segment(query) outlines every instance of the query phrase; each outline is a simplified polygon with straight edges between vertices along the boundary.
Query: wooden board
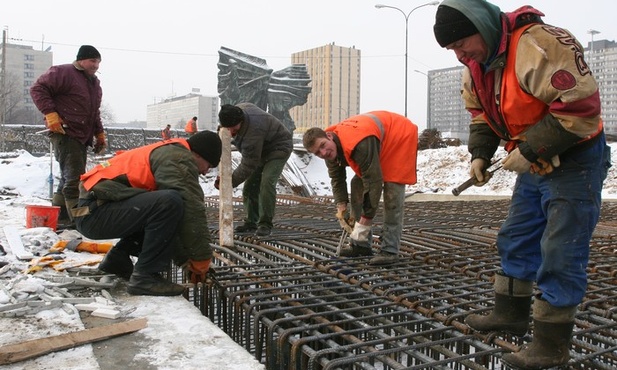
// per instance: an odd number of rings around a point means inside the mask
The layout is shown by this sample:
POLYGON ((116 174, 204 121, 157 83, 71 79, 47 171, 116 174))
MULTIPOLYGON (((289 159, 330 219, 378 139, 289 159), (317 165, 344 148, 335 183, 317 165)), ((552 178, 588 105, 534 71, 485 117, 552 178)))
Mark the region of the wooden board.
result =
POLYGON ((0 365, 10 364, 54 352, 67 349, 94 342, 120 335, 137 331, 147 326, 147 319, 141 318, 114 324, 82 330, 75 332, 21 342, 0 347, 0 365))
POLYGON ((29 260, 33 258, 33 254, 25 250, 21 238, 21 236, 16 226, 5 226, 3 229, 9 245, 13 253, 18 259, 23 260, 29 260))

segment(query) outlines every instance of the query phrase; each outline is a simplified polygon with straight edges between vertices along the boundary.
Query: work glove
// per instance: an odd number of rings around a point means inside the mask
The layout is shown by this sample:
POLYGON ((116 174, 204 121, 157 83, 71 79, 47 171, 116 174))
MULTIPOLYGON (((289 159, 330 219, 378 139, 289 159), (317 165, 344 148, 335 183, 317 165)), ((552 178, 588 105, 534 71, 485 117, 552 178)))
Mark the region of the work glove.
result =
POLYGON ((48 129, 52 132, 58 133, 61 134, 65 134, 65 132, 63 128, 63 122, 61 118, 57 112, 52 112, 45 115, 46 125, 48 129))
POLYGON ((471 162, 470 171, 470 177, 476 178, 475 186, 482 186, 486 184, 492 176, 491 172, 487 171, 488 166, 488 162, 484 159, 480 158, 476 158, 471 162))
POLYGON ((516 172, 520 174, 524 173, 530 170, 532 163, 525 158, 521 153, 519 147, 510 152, 502 162, 503 167, 504 169, 516 172))
POLYGON ((537 174, 541 176, 552 173, 554 169, 560 166, 560 160, 558 155, 556 155, 551 158, 550 162, 545 160, 541 158, 538 158, 537 162, 532 164, 530 170, 531 174, 537 174))
POLYGON ((189 259, 185 266, 186 272, 188 276, 189 281, 195 284, 200 282, 203 283, 206 281, 206 275, 210 268, 211 259, 197 261, 189 259))
POLYGON ((370 233, 372 220, 363 217, 360 222, 356 222, 350 235, 350 239, 357 244, 360 243, 364 243, 368 242, 368 237, 370 233))
POLYGON ((104 153, 106 148, 107 147, 105 134, 102 132, 98 134, 97 134, 95 138, 95 143, 93 149, 94 153, 98 155, 104 153))
POLYGON ((217 176, 214 182, 214 187, 218 190, 220 190, 220 176, 217 176))
POLYGON ((347 203, 337 203, 337 210, 336 217, 340 224, 343 229, 349 233, 353 231, 355 221, 350 215, 347 209, 347 203))

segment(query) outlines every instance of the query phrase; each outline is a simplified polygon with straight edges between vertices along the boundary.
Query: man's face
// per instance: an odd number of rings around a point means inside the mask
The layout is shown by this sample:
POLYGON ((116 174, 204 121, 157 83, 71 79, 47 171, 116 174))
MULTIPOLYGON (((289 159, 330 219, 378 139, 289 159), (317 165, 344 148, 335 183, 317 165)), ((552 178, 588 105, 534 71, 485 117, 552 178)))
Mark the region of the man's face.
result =
POLYGON ((229 131, 231 136, 234 138, 240 129, 241 125, 241 123, 239 123, 234 126, 228 127, 227 128, 229 131))
POLYGON ((308 151, 316 156, 325 160, 335 160, 337 156, 337 148, 335 143, 332 139, 331 133, 327 133, 328 137, 326 138, 318 138, 313 145, 308 151))
POLYGON ((198 167, 198 170, 201 175, 205 175, 209 170, 211 167, 211 165, 207 160, 195 153, 193 153, 198 167))
POLYGON ((85 59, 78 61, 79 65, 83 68, 86 74, 90 76, 94 76, 97 71, 98 71, 101 60, 99 59, 94 58, 90 59, 85 59))
POLYGON ((446 46, 446 49, 454 51, 458 60, 469 59, 473 60, 480 64, 485 62, 488 57, 488 47, 485 42, 480 33, 475 34, 452 43, 446 46))

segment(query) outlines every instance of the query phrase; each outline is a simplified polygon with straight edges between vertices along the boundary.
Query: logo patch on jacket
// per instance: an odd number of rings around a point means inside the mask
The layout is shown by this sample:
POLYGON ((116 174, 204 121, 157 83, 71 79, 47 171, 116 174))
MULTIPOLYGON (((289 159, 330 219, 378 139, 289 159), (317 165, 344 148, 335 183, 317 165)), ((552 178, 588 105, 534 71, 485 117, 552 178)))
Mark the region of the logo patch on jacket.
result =
POLYGON ((576 80, 574 76, 569 72, 565 70, 559 70, 552 75, 551 80, 551 84, 555 89, 560 90, 567 90, 573 88, 576 84, 576 80))

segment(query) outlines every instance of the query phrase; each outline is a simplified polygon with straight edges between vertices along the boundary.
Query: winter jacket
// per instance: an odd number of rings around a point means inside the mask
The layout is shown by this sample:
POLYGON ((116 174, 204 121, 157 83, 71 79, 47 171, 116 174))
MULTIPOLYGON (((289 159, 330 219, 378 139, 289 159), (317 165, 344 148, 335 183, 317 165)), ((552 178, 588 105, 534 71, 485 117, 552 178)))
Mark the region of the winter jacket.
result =
POLYGON ((184 216, 179 233, 180 241, 174 249, 174 262, 181 266, 187 259, 204 260, 212 257, 211 237, 207 222, 203 190, 199 182, 199 171, 193 155, 189 149, 185 139, 173 139, 168 141, 160 142, 138 148, 119 154, 101 166, 96 167, 82 176, 82 189, 90 176, 96 173, 101 180, 92 185, 88 185, 91 194, 97 199, 103 201, 120 201, 146 191, 153 185, 155 190, 173 189, 179 192, 184 200, 184 216), (138 179, 144 172, 145 165, 151 174, 151 181, 138 179), (113 173, 114 179, 105 180, 107 172, 113 173), (115 163, 126 171, 117 171, 113 168, 115 163), (120 175, 115 175, 120 172, 127 172, 120 175))
POLYGON ((31 96, 35 105, 45 115, 56 111, 64 122, 66 135, 70 136, 87 146, 92 145, 93 137, 103 132, 103 128, 100 116, 100 107, 102 99, 102 91, 99 79, 95 76, 89 76, 84 73, 77 64, 73 63, 49 67, 47 72, 40 76, 30 90, 31 96))
POLYGON ((242 155, 241 162, 232 174, 232 184, 235 188, 242 183, 260 166, 272 159, 287 159, 290 155, 293 149, 292 133, 288 130, 280 120, 251 103, 241 103, 236 105, 243 110, 244 115, 244 119, 238 132, 231 141, 242 155))
POLYGON ((348 196, 345 165, 349 165, 362 180, 365 197, 363 204, 363 216, 370 218, 374 217, 380 200, 384 182, 389 182, 403 184, 416 184, 416 167, 418 136, 418 127, 405 117, 394 113, 383 111, 375 111, 351 117, 335 125, 328 127, 325 131, 335 133, 334 140, 337 145, 337 159, 332 161, 326 161, 333 189, 333 194, 336 202, 348 202, 348 196))
POLYGON ((509 151, 518 146, 525 158, 534 163, 539 157, 547 160, 596 137, 602 130, 598 87, 587 65, 583 60, 584 50, 578 41, 565 29, 543 24, 540 17, 544 14, 529 6, 524 6, 511 13, 501 13, 499 17, 483 16, 484 9, 474 9, 464 0, 447 1, 448 6, 458 9, 472 21, 486 41, 495 38, 488 30, 498 29, 500 36, 495 46, 489 44, 490 57, 483 65, 465 57, 460 61, 467 66, 463 78, 463 96, 467 109, 473 114, 468 147, 473 159, 480 158, 490 161, 501 140, 511 141, 505 147, 509 151))
POLYGON ((191 118, 191 119, 188 120, 185 126, 185 132, 192 135, 193 133, 194 135, 197 131, 197 125, 195 120, 191 118))

